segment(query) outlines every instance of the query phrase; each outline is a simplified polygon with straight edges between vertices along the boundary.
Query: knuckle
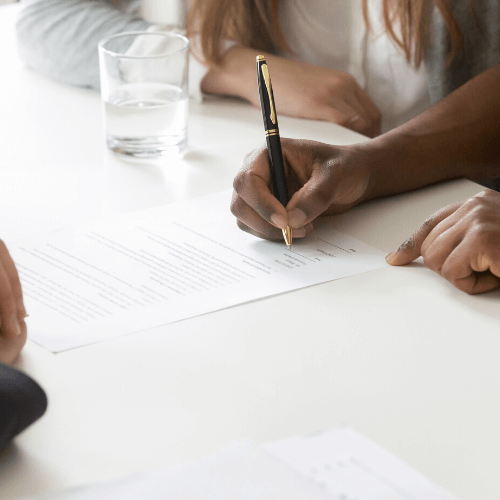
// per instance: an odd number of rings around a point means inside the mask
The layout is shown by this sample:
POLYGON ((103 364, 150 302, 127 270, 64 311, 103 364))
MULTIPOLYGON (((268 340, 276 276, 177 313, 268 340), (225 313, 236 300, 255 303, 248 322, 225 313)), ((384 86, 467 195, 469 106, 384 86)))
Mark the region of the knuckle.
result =
POLYGON ((322 186, 315 189, 313 198, 316 206, 320 207, 322 211, 328 207, 331 203, 331 194, 330 190, 325 187, 327 186, 322 186))
POLYGON ((354 77, 349 73, 344 71, 340 71, 337 77, 339 84, 339 85, 346 86, 352 86, 356 81, 354 77))
POLYGON ((499 234, 497 229, 488 221, 482 221, 475 223, 472 230, 475 243, 477 248, 484 250, 491 247, 496 247, 499 243, 499 234))
POLYGON ((350 120, 349 119, 346 115, 340 114, 338 115, 337 116, 336 123, 341 126, 346 127, 350 124, 350 120))
POLYGON ((355 122, 351 124, 353 117, 346 114, 335 109, 332 109, 329 113, 328 120, 332 122, 347 128, 356 125, 362 121, 357 119, 357 123, 355 122))
POLYGON ((455 275, 456 275, 455 271, 453 267, 444 265, 441 270, 441 276, 451 283, 456 286, 456 282, 455 275))
POLYGON ((423 251, 422 255, 425 266, 429 268, 429 269, 433 271, 438 272, 438 270, 434 259, 424 252, 423 251))
POLYGON ((247 183, 247 174, 246 170, 242 169, 237 173, 233 181, 233 188, 236 192, 237 193, 241 193, 245 187, 247 183))
POLYGON ((454 282, 450 280, 450 281, 455 287, 469 295, 473 295, 477 293, 474 289, 475 287, 475 280, 459 280, 454 281, 454 282))

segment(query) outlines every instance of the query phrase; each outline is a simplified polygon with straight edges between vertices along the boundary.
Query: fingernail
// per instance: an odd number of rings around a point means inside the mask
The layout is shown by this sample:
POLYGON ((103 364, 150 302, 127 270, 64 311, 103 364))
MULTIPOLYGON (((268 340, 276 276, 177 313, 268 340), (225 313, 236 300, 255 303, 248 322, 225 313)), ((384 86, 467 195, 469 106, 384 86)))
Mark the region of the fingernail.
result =
POLYGON ((351 119, 349 123, 351 124, 356 122, 361 119, 360 118, 360 117, 361 116, 357 115, 355 116, 351 119))
POLYGON ((303 227, 305 223, 307 218, 305 213, 301 210, 296 208, 291 211, 288 215, 288 219, 289 225, 293 228, 301 228, 303 227))
POLYGON ((287 223, 286 219, 284 216, 277 214, 272 214, 270 218, 273 224, 277 227, 281 229, 286 229, 287 223))
POLYGON ((305 227, 300 227, 302 228, 293 229, 292 236, 298 238, 304 237, 306 235, 306 231, 305 227))
POLYGON ((390 264, 391 263, 398 252, 398 250, 395 250, 388 254, 385 258, 386 262, 390 264))

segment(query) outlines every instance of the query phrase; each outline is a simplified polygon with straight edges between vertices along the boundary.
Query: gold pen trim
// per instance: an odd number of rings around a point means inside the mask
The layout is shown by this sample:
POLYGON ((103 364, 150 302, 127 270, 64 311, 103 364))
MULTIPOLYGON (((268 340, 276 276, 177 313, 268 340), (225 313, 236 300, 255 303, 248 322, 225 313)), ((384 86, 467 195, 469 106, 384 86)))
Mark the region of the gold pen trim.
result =
POLYGON ((267 64, 262 64, 261 69, 269 97, 270 111, 271 109, 270 118, 273 124, 276 124, 276 112, 274 107, 274 103, 272 98, 270 78, 269 70, 268 69, 267 64))
POLYGON ((276 132, 272 132, 268 133, 265 134, 266 137, 275 136, 279 136, 279 132, 277 130, 276 132))
POLYGON ((285 242, 288 248, 291 249, 292 243, 292 230, 290 226, 288 224, 285 230, 284 228, 282 231, 285 242))
POLYGON ((256 58, 257 61, 265 61, 265 57, 261 55, 258 55, 256 58))

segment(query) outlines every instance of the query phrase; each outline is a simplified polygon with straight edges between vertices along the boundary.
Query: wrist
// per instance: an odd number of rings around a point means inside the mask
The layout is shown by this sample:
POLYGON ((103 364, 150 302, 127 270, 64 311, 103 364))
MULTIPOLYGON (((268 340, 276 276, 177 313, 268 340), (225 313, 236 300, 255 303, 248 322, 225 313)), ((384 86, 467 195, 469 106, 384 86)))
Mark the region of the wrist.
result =
POLYGON ((443 146, 434 134, 419 133, 411 128, 403 126, 357 146, 370 173, 370 183, 363 201, 384 196, 392 195, 420 188, 432 184, 457 178, 468 177, 469 169, 466 163, 457 161, 452 148, 443 146))
POLYGON ((360 203, 373 199, 392 194, 391 179, 391 175, 389 165, 397 164, 399 154, 397 148, 385 141, 381 141, 377 138, 366 142, 349 146, 349 149, 352 155, 352 161, 356 168, 363 168, 364 172, 368 179, 368 184, 366 190, 359 200, 360 203))
POLYGON ((255 74, 255 56, 258 51, 236 45, 225 52, 219 65, 210 67, 201 84, 202 91, 206 93, 236 96, 252 101, 254 101, 257 94, 257 80, 255 74))

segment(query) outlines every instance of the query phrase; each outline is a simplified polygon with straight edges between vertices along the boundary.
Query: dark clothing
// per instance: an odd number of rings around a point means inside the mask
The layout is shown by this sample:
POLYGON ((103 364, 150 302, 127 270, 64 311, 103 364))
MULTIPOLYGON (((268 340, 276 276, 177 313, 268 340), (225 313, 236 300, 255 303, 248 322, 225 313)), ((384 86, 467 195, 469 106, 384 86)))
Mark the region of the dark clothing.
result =
POLYGON ((7 446, 12 439, 18 434, 43 415, 47 406, 47 399, 45 394, 41 387, 32 379, 28 376, 13 368, 4 364, 0 364, 0 450, 7 446))
POLYGON ((433 104, 446 96, 471 79, 490 68, 500 63, 500 3, 496 0, 474 0, 473 4, 468 0, 455 0, 450 3, 456 20, 464 37, 464 49, 449 65, 447 60, 450 49, 450 38, 444 21, 436 8, 433 20, 433 28, 430 45, 425 62, 428 78, 428 87, 433 104))

